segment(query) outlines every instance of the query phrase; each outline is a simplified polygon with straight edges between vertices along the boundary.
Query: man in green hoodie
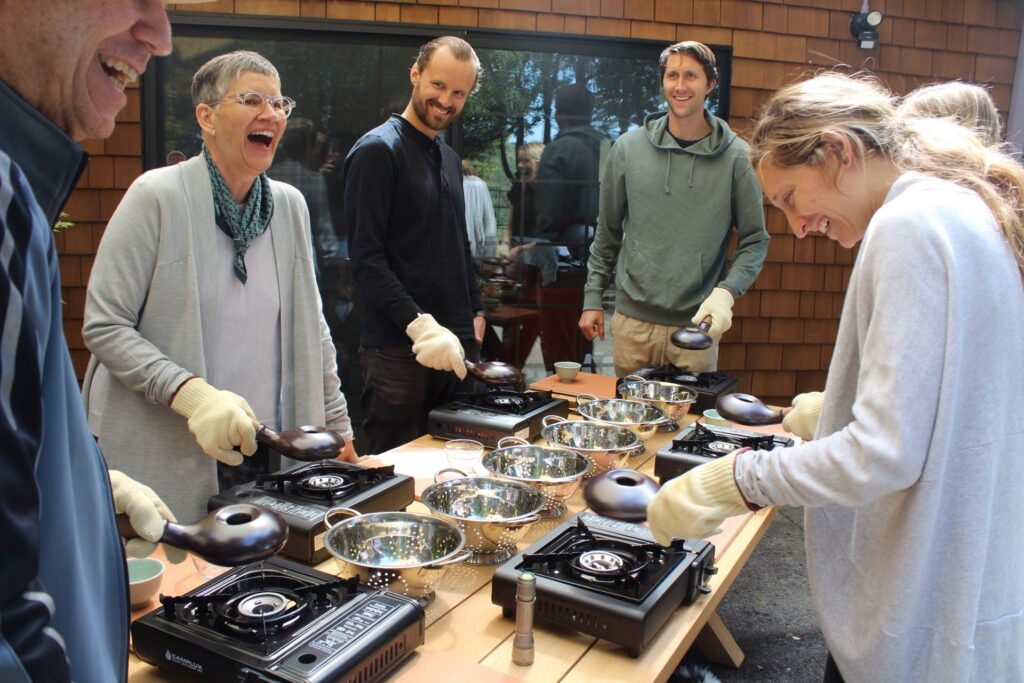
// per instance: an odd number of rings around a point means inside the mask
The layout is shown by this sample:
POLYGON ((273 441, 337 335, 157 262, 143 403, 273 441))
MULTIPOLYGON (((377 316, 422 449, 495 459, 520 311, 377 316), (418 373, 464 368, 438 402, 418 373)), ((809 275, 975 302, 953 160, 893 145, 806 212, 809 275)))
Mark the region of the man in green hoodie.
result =
POLYGON ((589 340, 605 335, 602 296, 615 273, 617 284, 616 311, 611 321, 616 375, 622 376, 644 366, 668 362, 695 371, 716 370, 719 337, 731 327, 732 305, 756 279, 766 255, 769 238, 765 228, 762 193, 748 159, 748 146, 720 119, 705 111, 704 101, 718 84, 714 53, 702 43, 687 40, 664 49, 658 62, 668 111, 647 115, 644 125, 621 136, 613 146, 602 177, 598 228, 591 248, 580 329, 589 340), (673 346, 668 339, 674 330, 709 318, 713 345, 704 351, 686 351, 673 346), (733 226, 738 232, 737 246, 730 265, 727 253, 733 226))

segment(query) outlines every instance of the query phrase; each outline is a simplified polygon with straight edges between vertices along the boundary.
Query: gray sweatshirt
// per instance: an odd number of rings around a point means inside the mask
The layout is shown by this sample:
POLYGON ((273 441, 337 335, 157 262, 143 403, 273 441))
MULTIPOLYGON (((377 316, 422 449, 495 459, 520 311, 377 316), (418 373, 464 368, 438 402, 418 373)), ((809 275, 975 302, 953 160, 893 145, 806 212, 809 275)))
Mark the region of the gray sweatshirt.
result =
POLYGON ((828 645, 846 681, 1022 681, 1024 674, 1024 507, 1019 501, 1024 485, 1024 364, 1019 359, 1024 330, 1024 288, 1013 255, 987 207, 975 193, 955 185, 916 174, 900 176, 869 225, 851 277, 831 365, 816 439, 794 449, 745 453, 736 459, 735 479, 747 499, 760 505, 806 505, 805 533, 813 601, 828 645))

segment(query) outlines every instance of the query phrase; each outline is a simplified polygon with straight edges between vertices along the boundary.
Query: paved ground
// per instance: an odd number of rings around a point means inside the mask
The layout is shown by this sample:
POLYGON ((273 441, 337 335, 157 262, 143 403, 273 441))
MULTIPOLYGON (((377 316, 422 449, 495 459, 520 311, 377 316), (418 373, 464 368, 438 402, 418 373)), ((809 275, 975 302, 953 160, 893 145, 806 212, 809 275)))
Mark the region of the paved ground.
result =
POLYGON ((747 659, 738 670, 717 666, 710 667, 723 683, 737 681, 778 682, 821 682, 826 653, 826 649, 811 606, 803 541, 803 509, 786 509, 781 511, 720 605, 718 612, 745 653, 747 659))
MULTIPOLYGON (((803 509, 785 509, 780 512, 720 605, 718 612, 746 655, 746 660, 738 670, 715 665, 708 666, 715 677, 724 683, 747 681, 762 683, 816 683, 822 680, 826 650, 810 601, 803 537, 803 509)), ((594 359, 600 374, 613 374, 610 340, 595 342, 594 359)), ((537 343, 525 367, 527 383, 546 376, 537 343)))

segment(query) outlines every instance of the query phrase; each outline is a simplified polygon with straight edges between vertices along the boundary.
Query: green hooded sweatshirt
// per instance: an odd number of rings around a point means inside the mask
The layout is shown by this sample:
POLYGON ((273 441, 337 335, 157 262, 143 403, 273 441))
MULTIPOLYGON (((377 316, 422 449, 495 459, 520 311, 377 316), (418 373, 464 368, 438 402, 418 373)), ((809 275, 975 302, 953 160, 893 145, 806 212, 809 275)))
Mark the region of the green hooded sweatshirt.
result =
POLYGON ((637 319, 663 325, 686 325, 715 286, 727 288, 736 298, 744 294, 760 272, 770 238, 765 228, 762 192, 748 158, 749 147, 721 120, 705 112, 712 133, 683 150, 667 130, 667 111, 648 115, 643 126, 624 133, 613 145, 602 177, 598 226, 588 262, 588 277, 584 290, 584 310, 602 310, 602 296, 615 273, 617 284, 616 311, 637 319), (730 266, 726 260, 732 226, 738 230, 738 243, 730 266))

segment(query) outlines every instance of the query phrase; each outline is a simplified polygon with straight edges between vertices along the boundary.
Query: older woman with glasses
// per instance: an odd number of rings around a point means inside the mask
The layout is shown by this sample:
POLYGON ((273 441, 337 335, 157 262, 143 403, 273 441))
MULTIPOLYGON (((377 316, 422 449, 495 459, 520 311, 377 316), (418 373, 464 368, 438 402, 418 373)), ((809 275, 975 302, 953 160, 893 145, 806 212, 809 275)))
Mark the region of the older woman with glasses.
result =
POLYGON ((83 388, 90 426, 110 464, 154 486, 177 517, 190 520, 205 514, 209 496, 279 467, 276 457, 255 443, 256 423, 279 429, 308 424, 328 426, 347 441, 340 458, 356 461, 346 402, 337 376, 335 349, 322 314, 311 254, 309 213, 301 194, 294 188, 266 177, 295 101, 281 95, 279 74, 271 63, 254 52, 238 51, 211 59, 193 76, 192 95, 204 145, 200 155, 179 164, 147 172, 132 184, 106 227, 88 286, 83 336, 92 355, 83 388))

